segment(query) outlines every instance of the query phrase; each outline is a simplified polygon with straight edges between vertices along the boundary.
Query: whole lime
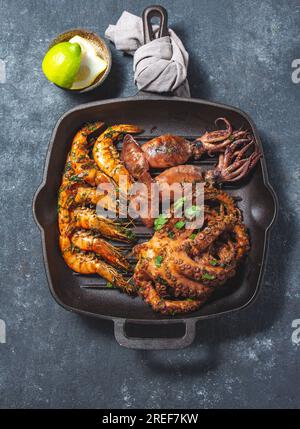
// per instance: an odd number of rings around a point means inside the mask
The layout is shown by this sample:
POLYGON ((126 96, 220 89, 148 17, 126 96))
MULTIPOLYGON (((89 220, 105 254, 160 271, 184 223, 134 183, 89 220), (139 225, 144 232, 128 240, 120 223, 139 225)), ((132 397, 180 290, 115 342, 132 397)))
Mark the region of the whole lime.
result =
POLYGON ((77 43, 63 42, 55 45, 49 49, 45 56, 43 60, 42 67, 43 72, 50 81, 63 88, 70 88, 74 82, 75 78, 80 66, 81 60, 81 46, 77 43))

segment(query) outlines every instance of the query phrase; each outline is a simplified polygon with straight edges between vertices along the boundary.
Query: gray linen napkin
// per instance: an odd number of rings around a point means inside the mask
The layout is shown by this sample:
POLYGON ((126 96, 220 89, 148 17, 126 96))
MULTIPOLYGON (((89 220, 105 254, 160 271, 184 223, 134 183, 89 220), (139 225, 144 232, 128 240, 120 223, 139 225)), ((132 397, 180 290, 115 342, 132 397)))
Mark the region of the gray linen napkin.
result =
MULTIPOLYGON (((181 41, 173 30, 169 29, 169 36, 156 39, 143 46, 144 40, 142 19, 124 10, 116 25, 109 25, 105 33, 106 38, 115 44, 116 48, 134 56, 133 68, 134 72, 134 80, 139 90, 160 93, 171 92, 178 96, 189 97, 190 95, 189 85, 187 79, 187 71, 189 56, 181 41)), ((157 32, 159 26, 154 26, 154 32, 157 32)))

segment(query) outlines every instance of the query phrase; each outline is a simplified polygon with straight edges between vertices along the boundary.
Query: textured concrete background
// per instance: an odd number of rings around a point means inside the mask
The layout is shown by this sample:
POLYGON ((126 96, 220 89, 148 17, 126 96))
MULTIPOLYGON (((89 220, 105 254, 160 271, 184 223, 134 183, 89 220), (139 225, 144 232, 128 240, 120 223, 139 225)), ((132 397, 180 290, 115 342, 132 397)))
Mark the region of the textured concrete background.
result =
POLYGON ((292 320, 300 318, 299 267, 300 263, 299 224, 300 173, 299 160, 300 120, 300 86, 291 82, 291 60, 300 57, 300 1, 194 0, 160 1, 169 10, 170 24, 182 38, 191 55, 189 77, 193 96, 232 104, 248 112, 258 126, 262 137, 271 181, 280 199, 279 220, 272 234, 267 270, 262 292, 255 304, 243 312, 200 323, 197 338, 193 346, 185 350, 148 352, 127 350, 119 347, 114 339, 111 322, 89 320, 67 312, 56 304, 49 293, 43 267, 40 236, 32 218, 31 203, 34 191, 41 181, 43 165, 49 138, 56 120, 68 109, 80 103, 97 99, 132 95, 136 92, 132 79, 132 60, 113 49, 113 69, 110 77, 98 92, 90 95, 67 94, 50 84, 41 74, 41 62, 49 40, 65 29, 82 26, 103 34, 109 22, 114 24, 124 9, 140 14, 149 1, 90 0, 0 1, 0 59, 1 181, 0 228, 1 261, 0 318, 7 323, 7 343, 0 345, 0 407, 172 407, 299 407, 300 391, 300 347, 292 342, 292 320))

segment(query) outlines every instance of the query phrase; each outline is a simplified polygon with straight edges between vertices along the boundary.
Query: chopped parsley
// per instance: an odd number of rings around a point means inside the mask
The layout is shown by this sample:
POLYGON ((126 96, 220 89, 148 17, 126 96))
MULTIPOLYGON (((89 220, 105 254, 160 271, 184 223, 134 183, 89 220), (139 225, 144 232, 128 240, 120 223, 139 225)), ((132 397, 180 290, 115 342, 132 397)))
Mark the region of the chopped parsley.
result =
POLYGON ((182 197, 177 200, 176 201, 174 204, 174 209, 176 210, 182 207, 183 206, 185 201, 186 201, 186 197, 182 197))
POLYGON ((89 124, 88 123, 86 127, 89 131, 93 132, 94 131, 98 128, 98 125, 94 123, 90 123, 89 124))
POLYGON ((132 240, 136 238, 136 237, 133 231, 131 230, 126 230, 125 233, 127 238, 132 240))
POLYGON ((70 170, 72 168, 71 163, 72 162, 68 161, 65 166, 64 172, 65 171, 66 172, 70 170))
POLYGON ((168 232, 168 236, 171 240, 172 239, 175 237, 175 233, 173 231, 169 231, 171 232, 168 232))
POLYGON ((216 277, 208 273, 206 273, 202 275, 202 279, 205 280, 214 280, 215 278, 216 277))
POLYGON ((193 218, 200 215, 201 211, 201 208, 199 206, 193 205, 192 206, 186 209, 185 212, 185 216, 189 218, 193 218))
POLYGON ((107 282, 106 285, 107 288, 115 288, 115 285, 113 283, 109 282, 107 282))
POLYGON ((162 261, 163 261, 163 257, 160 255, 159 255, 155 257, 155 264, 157 267, 161 267, 162 261))
POLYGON ((82 177, 81 177, 74 175, 69 178, 70 181, 75 183, 79 183, 83 182, 83 181, 82 177))
POLYGON ((190 236, 189 238, 193 240, 195 239, 197 235, 200 231, 202 229, 196 229, 190 236))
POLYGON ((175 227, 178 229, 182 229, 185 225, 185 221, 181 221, 183 220, 176 222, 175 227))
POLYGON ((219 263, 218 262, 216 259, 211 260, 209 263, 211 264, 209 265, 215 266, 219 263))
POLYGON ((158 277, 157 279, 158 283, 160 283, 162 285, 168 286, 168 282, 163 279, 164 278, 158 277))
POLYGON ((166 214, 163 213, 158 216, 159 217, 155 219, 154 224, 154 230, 156 231, 162 229, 164 225, 168 222, 168 218, 166 214))

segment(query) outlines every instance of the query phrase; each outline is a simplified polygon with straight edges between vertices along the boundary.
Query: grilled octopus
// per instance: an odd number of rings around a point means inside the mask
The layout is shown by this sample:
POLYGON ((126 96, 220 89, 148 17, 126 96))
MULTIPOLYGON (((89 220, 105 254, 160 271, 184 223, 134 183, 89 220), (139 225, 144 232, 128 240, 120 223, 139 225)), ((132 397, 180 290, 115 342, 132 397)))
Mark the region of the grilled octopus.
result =
POLYGON ((158 230, 148 242, 136 246, 134 250, 138 260, 134 273, 134 280, 142 297, 154 310, 164 314, 173 314, 189 312, 197 309, 206 302, 215 291, 236 274, 239 263, 249 250, 249 238, 245 227, 242 222, 241 214, 234 202, 225 192, 206 186, 205 191, 205 221, 203 227, 199 229, 177 228, 186 221, 172 216, 162 229, 158 230))

